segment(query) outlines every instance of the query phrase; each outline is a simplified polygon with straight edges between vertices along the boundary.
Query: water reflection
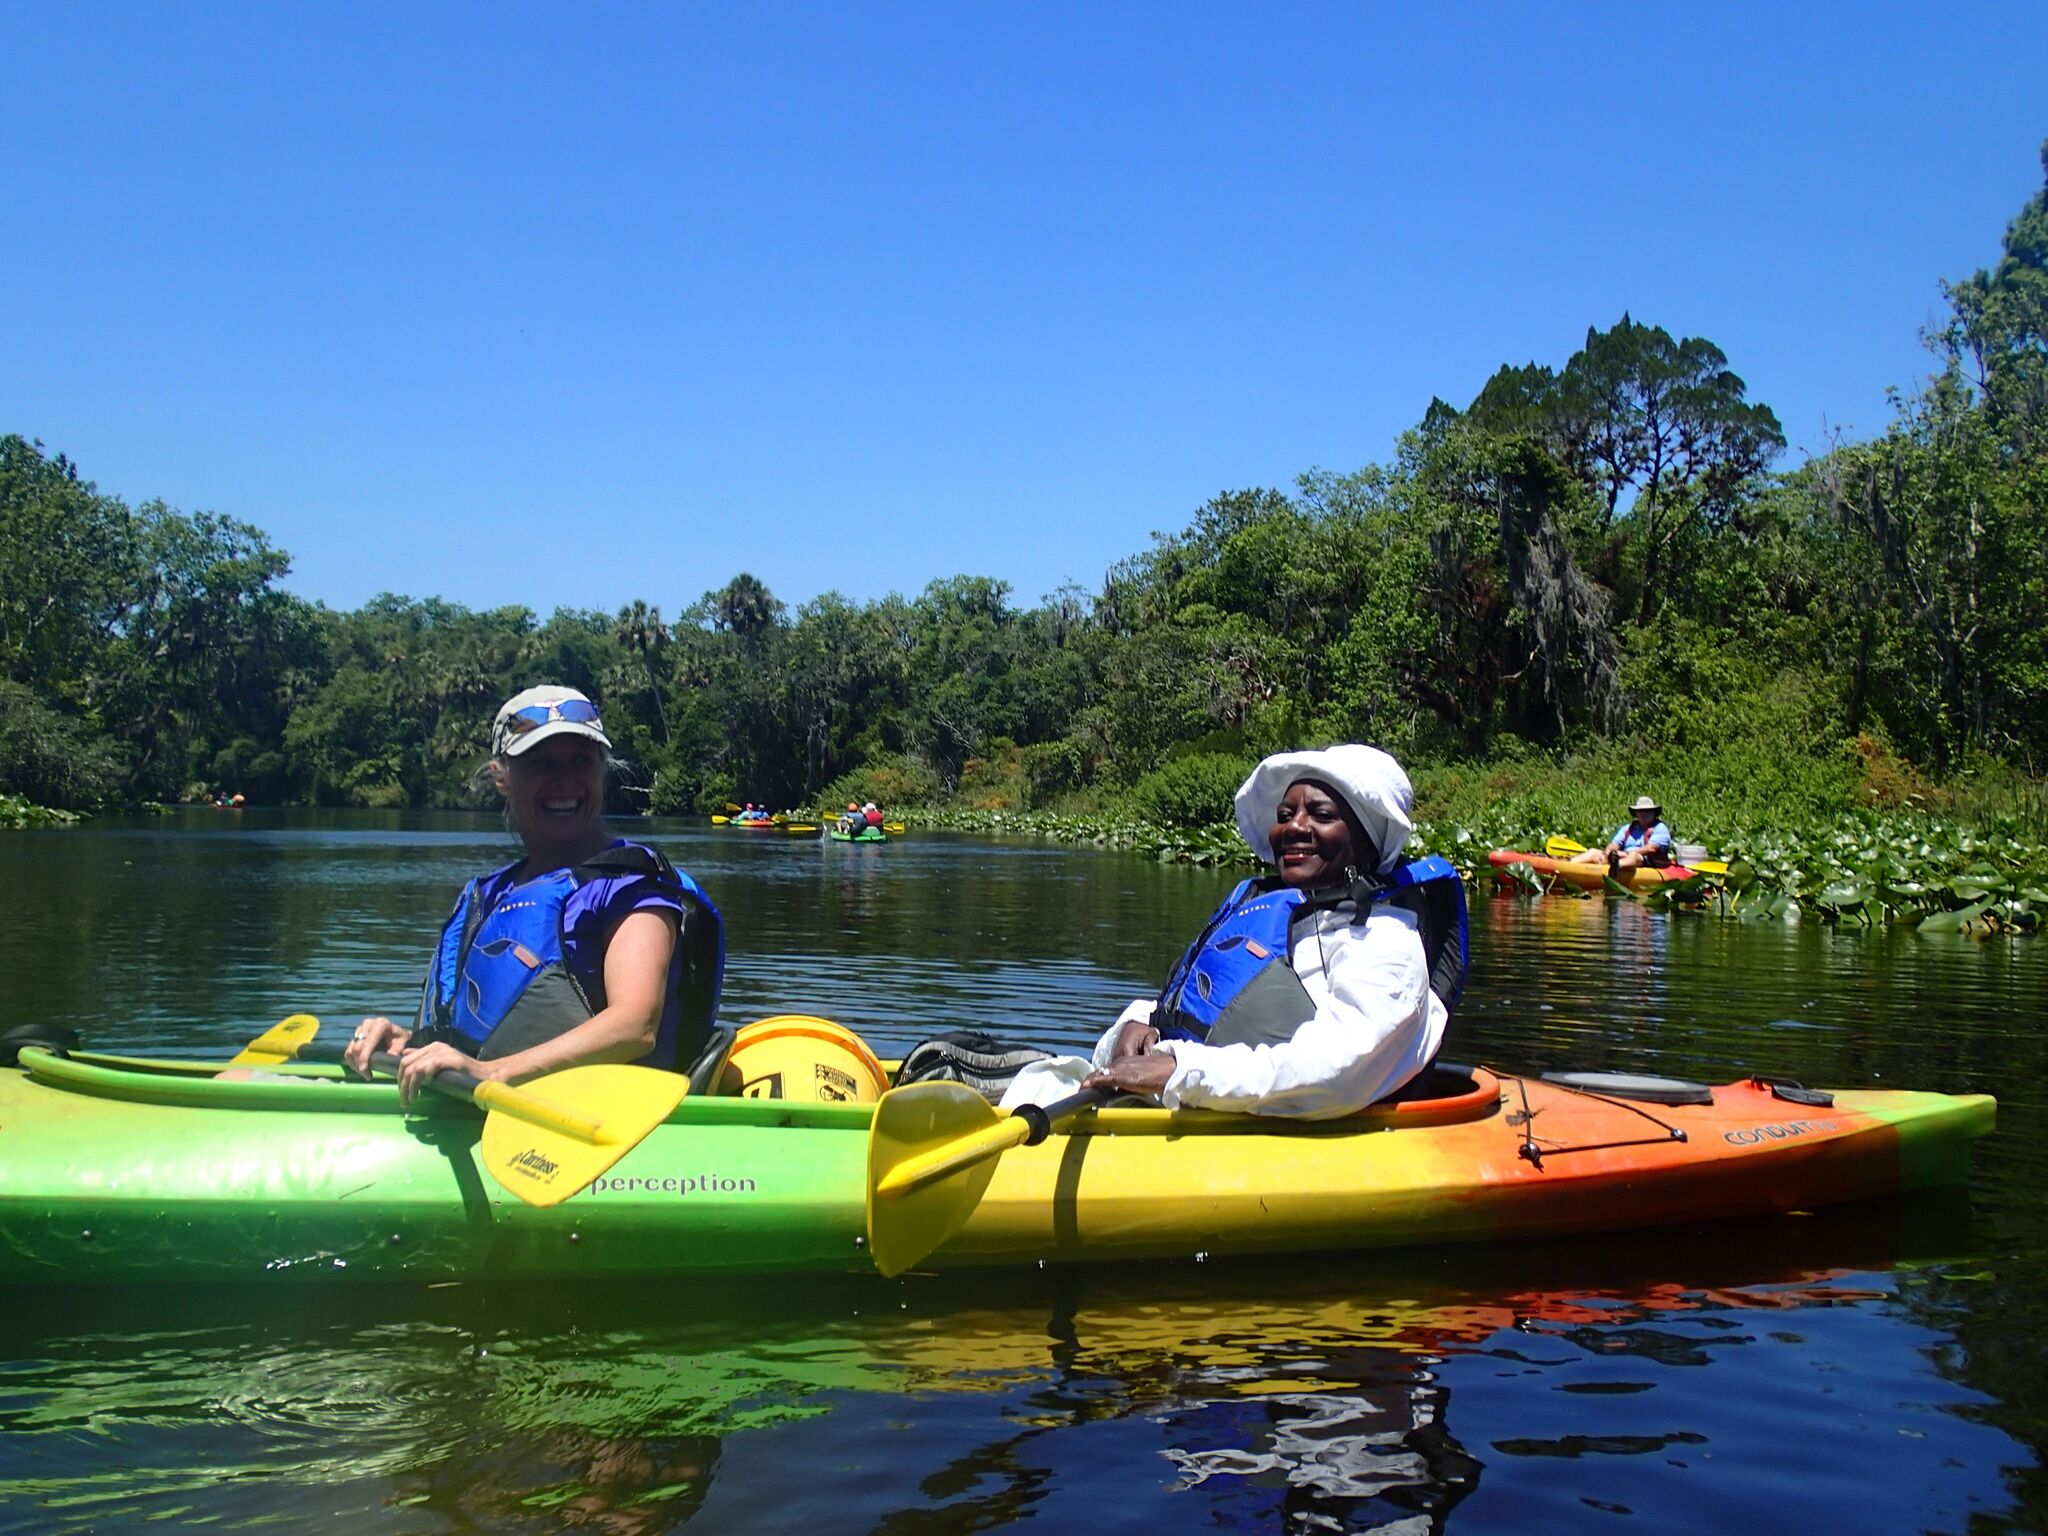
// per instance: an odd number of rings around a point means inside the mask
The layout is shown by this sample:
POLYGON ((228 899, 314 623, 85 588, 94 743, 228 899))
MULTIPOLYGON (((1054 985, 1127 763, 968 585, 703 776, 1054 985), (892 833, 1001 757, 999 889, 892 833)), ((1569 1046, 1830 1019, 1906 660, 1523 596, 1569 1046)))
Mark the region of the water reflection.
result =
POLYGON ((1541 1529, 1589 1506, 1647 1517, 1653 1530, 1704 1530, 1769 1489, 1770 1528, 1921 1529, 2010 1508, 1999 1474, 2026 1451, 1977 1417, 1985 1398, 1954 1381, 1942 1246, 1969 1238, 1950 1202, 1750 1225, 1743 1245, 1722 1228, 1646 1241, 1521 1247, 1508 1285, 1494 1260, 1393 1255, 1372 1264, 1186 1265, 1025 1275, 504 1292, 479 1287, 98 1297, 26 1293, 0 1328, 0 1507, 21 1528, 85 1531, 186 1516, 261 1523, 311 1508, 400 1528, 667 1530, 700 1516, 708 1529, 925 1531, 996 1528, 1027 1517, 1098 1531, 1173 1521, 1247 1530, 1438 1531, 1469 1500, 1475 1529, 1541 1529), (1674 1471, 1715 1463, 1740 1464, 1742 1488, 1712 1491, 1674 1471))

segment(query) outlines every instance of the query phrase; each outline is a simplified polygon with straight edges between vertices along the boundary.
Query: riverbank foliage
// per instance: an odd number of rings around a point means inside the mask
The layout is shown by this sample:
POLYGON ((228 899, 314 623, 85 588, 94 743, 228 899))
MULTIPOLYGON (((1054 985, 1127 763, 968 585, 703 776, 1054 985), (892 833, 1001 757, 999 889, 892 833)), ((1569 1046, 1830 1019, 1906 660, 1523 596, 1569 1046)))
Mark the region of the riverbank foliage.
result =
POLYGON ((11 794, 0 794, 0 829, 40 828, 71 825, 82 819, 79 813, 39 805, 20 796, 11 794))
POLYGON ((1935 827, 1989 827, 2032 848, 2048 840, 2038 775, 2048 744, 2048 225, 2047 192, 2020 210, 1993 265, 1943 288, 1948 313, 1927 336, 1932 368, 1881 435, 1781 467, 1784 432, 1715 344, 1623 315, 1566 359, 1506 365, 1464 406, 1432 401, 1386 463, 1221 494, 1102 577, 1020 607, 999 578, 962 574, 865 604, 829 592, 792 610, 746 572, 700 597, 655 592, 617 612, 486 610, 393 594, 341 613, 285 592, 286 555, 248 523, 102 495, 65 456, 18 435, 0 438, 0 791, 59 810, 239 791, 252 802, 406 807, 464 803, 498 701, 535 680, 563 681, 597 696, 627 765, 619 810, 712 811, 733 800, 828 808, 857 798, 952 815, 1056 815, 1079 835, 1152 840, 1170 856, 1226 858, 1228 789, 1263 752, 1342 738, 1378 741, 1414 767, 1423 819, 1476 843, 1605 838, 1635 793, 1658 795, 1684 839, 1798 871, 1796 900, 1900 890, 1867 861, 1807 866, 1840 817, 1882 813, 1933 847, 1935 827))

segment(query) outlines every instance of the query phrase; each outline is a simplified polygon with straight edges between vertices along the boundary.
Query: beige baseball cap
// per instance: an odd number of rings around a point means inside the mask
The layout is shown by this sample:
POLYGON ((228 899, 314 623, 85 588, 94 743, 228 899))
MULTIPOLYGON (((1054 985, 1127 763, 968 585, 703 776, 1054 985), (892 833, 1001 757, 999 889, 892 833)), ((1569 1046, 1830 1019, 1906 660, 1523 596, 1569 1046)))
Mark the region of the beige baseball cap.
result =
POLYGON ((541 685, 518 692, 501 706, 493 722, 491 742, 493 757, 510 757, 522 754, 540 742, 564 734, 577 734, 593 739, 609 751, 612 744, 605 733, 596 706, 586 695, 575 689, 557 685, 541 685))

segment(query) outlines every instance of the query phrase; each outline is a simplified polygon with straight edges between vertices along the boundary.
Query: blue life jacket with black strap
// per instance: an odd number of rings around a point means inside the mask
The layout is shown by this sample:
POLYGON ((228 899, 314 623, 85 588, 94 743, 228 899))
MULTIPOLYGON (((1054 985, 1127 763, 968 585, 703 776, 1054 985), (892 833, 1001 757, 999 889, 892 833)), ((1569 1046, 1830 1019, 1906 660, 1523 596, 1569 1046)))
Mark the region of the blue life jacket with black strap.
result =
POLYGON ((1289 962, 1293 924, 1325 910, 1351 910, 1357 923, 1377 900, 1404 907, 1416 913, 1432 988, 1451 1017, 1458 1006, 1469 957, 1468 920, 1462 879, 1447 859, 1431 856, 1401 863, 1386 876, 1360 877, 1348 886, 1312 893, 1289 887, 1276 877, 1249 879, 1237 886, 1176 964, 1160 994, 1152 1022, 1164 1038, 1192 1040, 1215 1045, 1282 1043, 1315 1014, 1315 1004, 1289 962))
POLYGON ((506 1056, 559 1036, 599 1011, 588 991, 567 965, 566 917, 571 896, 591 879, 622 874, 643 876, 682 906, 655 1045, 641 1064, 677 1071, 697 1057, 714 1027, 724 954, 722 916, 701 888, 656 850, 630 841, 603 850, 578 867, 552 869, 509 888, 486 911, 481 893, 516 867, 514 863, 467 883, 440 935, 409 1046, 442 1039, 480 1061, 506 1056))

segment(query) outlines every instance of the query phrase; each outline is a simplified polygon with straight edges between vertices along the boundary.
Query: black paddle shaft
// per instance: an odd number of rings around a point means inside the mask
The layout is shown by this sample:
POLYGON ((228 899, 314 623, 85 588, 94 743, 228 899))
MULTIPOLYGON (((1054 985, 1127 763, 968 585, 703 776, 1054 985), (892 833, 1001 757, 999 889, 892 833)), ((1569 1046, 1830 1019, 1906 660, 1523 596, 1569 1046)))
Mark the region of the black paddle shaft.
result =
MULTIPOLYGON (((459 1069, 445 1068, 428 1078, 428 1086, 470 1102, 482 1081, 459 1069)), ((294 1059, 306 1062, 344 1064, 346 1047, 321 1043, 309 1043, 298 1048, 294 1059)), ((399 1067, 399 1056, 388 1052, 381 1052, 372 1056, 371 1065, 395 1077, 399 1067)))
POLYGON ((1071 1117, 1078 1112, 1098 1106, 1116 1097, 1121 1090, 1114 1088, 1085 1089, 1047 1106, 1022 1105, 1012 1111, 1013 1116, 1025 1121, 1031 1129, 1023 1144, 1034 1147, 1044 1141, 1054 1125, 1071 1117))

